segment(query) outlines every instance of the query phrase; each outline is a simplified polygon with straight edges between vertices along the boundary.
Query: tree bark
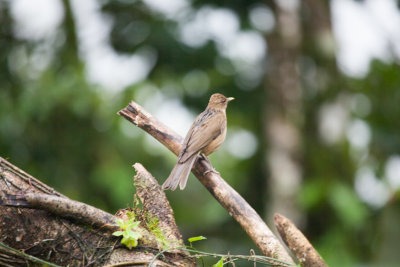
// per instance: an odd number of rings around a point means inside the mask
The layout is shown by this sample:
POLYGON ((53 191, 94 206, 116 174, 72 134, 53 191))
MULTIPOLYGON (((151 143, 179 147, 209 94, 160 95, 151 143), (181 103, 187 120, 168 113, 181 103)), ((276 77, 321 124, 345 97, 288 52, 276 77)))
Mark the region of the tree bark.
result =
MULTIPOLYGON (((130 250, 120 244, 119 238, 112 235, 118 228, 115 222, 117 218, 125 218, 128 210, 121 210, 115 216, 86 204, 72 200, 54 190, 0 157, 0 266, 26 266, 29 262, 34 263, 49 264, 40 261, 40 259, 53 264, 75 266, 97 266, 123 264, 146 266, 150 263, 164 246, 151 231, 147 229, 144 220, 135 231, 142 233, 138 246, 130 250)), ((183 242, 176 226, 172 212, 164 193, 154 178, 139 164, 135 164, 138 173, 134 178, 137 185, 138 194, 141 199, 146 212, 135 211, 139 218, 151 216, 158 219, 161 233, 171 246, 177 247, 182 246, 183 242), (147 198, 148 192, 159 195, 157 201, 147 198)), ((158 266, 195 266, 194 262, 188 258, 186 253, 178 250, 170 251, 164 255, 164 262, 155 258, 154 263, 158 266)))
POLYGON ((301 266, 308 267, 326 267, 327 265, 318 253, 307 239, 295 225, 288 219, 282 215, 277 212, 274 217, 275 224, 278 231, 280 235, 285 243, 300 262, 301 266))
MULTIPOLYGON (((220 175, 214 172, 210 162, 199 156, 194 165, 192 171, 199 180, 229 213, 242 227, 254 242, 264 255, 286 262, 289 264, 295 264, 284 247, 252 207, 231 187, 225 181, 220 175)), ((163 144, 176 155, 180 153, 183 138, 171 130, 145 110, 145 109, 133 101, 126 107, 117 113, 122 116, 151 135, 163 144)))

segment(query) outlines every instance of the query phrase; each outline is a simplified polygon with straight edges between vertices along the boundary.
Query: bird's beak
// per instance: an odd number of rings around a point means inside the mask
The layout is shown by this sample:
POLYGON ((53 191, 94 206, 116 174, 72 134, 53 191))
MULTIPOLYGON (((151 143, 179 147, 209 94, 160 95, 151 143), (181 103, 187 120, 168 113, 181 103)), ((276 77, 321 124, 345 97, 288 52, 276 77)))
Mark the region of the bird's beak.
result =
POLYGON ((229 102, 235 99, 234 97, 228 97, 227 100, 229 102))

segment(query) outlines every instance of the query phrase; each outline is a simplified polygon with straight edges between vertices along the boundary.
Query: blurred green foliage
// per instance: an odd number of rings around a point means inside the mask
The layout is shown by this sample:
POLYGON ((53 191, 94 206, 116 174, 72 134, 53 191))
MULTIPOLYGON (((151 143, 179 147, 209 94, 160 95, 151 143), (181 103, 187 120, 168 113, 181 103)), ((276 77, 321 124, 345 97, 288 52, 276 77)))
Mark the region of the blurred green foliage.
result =
MULTIPOLYGON (((113 213, 132 204, 134 189, 132 185, 133 163, 140 162, 162 183, 175 163, 175 156, 115 113, 133 100, 142 100, 144 105, 160 90, 165 99, 179 98, 194 115, 206 107, 209 95, 217 91, 236 98, 228 107, 229 129, 245 129, 256 135, 258 142, 257 151, 249 158, 239 159, 223 147, 211 157, 213 164, 236 190, 262 215, 269 208, 266 194, 265 151, 268 147, 263 135, 263 116, 265 93, 262 82, 252 89, 241 88, 235 77, 236 73, 225 74, 215 68, 217 64, 224 64, 225 68, 235 68, 230 60, 220 55, 213 40, 200 47, 190 47, 180 42, 176 35, 177 23, 153 12, 142 1, 102 1, 102 12, 112 18, 111 45, 119 53, 133 53, 144 47, 157 51, 156 64, 146 79, 116 93, 88 81, 85 62, 80 55, 75 21, 68 1, 64 1, 65 18, 59 30, 66 39, 53 49, 55 55, 44 70, 38 70, 30 61, 40 41, 22 40, 13 35, 14 22, 10 15, 9 5, 2 3, 0 9, 0 155, 67 196, 93 205, 113 213), (187 73, 202 70, 210 80, 206 90, 200 93, 186 88, 182 81, 187 73)), ((397 263, 400 258, 395 248, 400 238, 397 224, 400 207, 398 189, 391 192, 390 200, 384 206, 376 208, 365 204, 354 189, 354 178, 361 161, 372 166, 378 177, 383 177, 385 163, 389 157, 400 153, 400 72, 398 64, 388 64, 376 61, 371 66, 370 73, 363 79, 350 79, 327 67, 324 88, 317 93, 306 91, 313 87, 304 80, 305 96, 303 101, 305 120, 302 132, 304 178, 298 200, 302 211, 306 216, 305 233, 331 266, 346 266, 384 263, 388 266, 397 263), (329 145, 320 140, 318 129, 319 108, 335 101, 342 95, 350 96, 362 93, 371 103, 369 113, 350 112, 350 118, 364 120, 371 132, 371 141, 366 153, 355 152, 345 137, 329 145)), ((180 229, 184 236, 206 235, 208 242, 199 242, 198 249, 219 253, 246 254, 255 246, 238 225, 191 174, 186 191, 167 192, 180 229)), ((239 17, 241 29, 250 29, 249 8, 265 1, 193 1, 192 8, 197 9, 207 4, 230 9, 239 17)), ((321 58, 308 58, 319 68, 325 64, 321 58)))

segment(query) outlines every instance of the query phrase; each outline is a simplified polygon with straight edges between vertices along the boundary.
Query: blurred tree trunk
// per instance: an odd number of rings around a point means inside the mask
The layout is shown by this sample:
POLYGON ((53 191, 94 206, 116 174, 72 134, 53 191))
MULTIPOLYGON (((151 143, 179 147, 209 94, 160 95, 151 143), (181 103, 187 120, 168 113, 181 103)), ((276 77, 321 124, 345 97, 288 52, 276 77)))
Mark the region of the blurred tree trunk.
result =
MULTIPOLYGON (((306 137, 302 133, 308 120, 312 121, 318 113, 317 107, 309 104, 304 106, 310 109, 306 110, 303 106, 303 102, 312 97, 319 91, 327 88, 327 81, 322 78, 330 74, 334 78, 337 74, 337 70, 334 55, 335 46, 331 29, 329 1, 308 0, 304 1, 284 1, 276 0, 273 5, 276 21, 275 31, 267 36, 267 40, 269 48, 265 93, 267 97, 265 108, 265 136, 267 145, 266 158, 269 181, 266 194, 270 196, 267 218, 271 219, 274 212, 280 212, 286 215, 299 225, 304 219, 297 205, 297 196, 299 192, 303 174, 303 152, 302 145, 306 137), (310 73, 299 73, 300 69, 305 71, 310 73)), ((312 127, 316 126, 311 122, 312 127)))
POLYGON ((300 127, 303 120, 302 103, 302 93, 299 75, 296 67, 300 53, 302 36, 299 15, 299 2, 292 5, 283 5, 288 1, 275 1, 273 7, 276 20, 276 27, 274 32, 266 37, 269 46, 267 79, 265 90, 267 97, 265 108, 265 136, 268 146, 266 154, 269 181, 266 195, 270 196, 267 218, 270 222, 274 212, 280 212, 293 220, 297 224, 301 219, 301 215, 296 205, 296 195, 299 190, 302 174, 302 170, 299 158, 301 137, 300 127))

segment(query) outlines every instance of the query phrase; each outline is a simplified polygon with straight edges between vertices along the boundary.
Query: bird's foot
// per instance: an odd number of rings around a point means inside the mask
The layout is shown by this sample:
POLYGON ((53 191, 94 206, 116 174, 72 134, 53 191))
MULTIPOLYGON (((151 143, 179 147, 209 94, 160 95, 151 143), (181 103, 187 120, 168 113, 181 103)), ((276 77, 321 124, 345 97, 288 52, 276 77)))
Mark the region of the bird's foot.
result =
POLYGON ((204 176, 207 174, 212 172, 219 175, 220 173, 216 170, 214 168, 210 168, 212 169, 209 169, 204 172, 203 173, 204 176))
POLYGON ((202 153, 200 153, 200 158, 204 160, 209 162, 209 160, 207 156, 202 153))
POLYGON ((208 167, 208 168, 212 168, 211 162, 210 161, 208 157, 203 154, 200 154, 200 160, 204 161, 205 163, 208 167))
POLYGON ((203 173, 204 176, 209 173, 212 172, 216 174, 221 174, 213 168, 209 159, 206 155, 202 154, 200 154, 201 159, 205 161, 207 168, 208 169, 204 172, 203 173))

